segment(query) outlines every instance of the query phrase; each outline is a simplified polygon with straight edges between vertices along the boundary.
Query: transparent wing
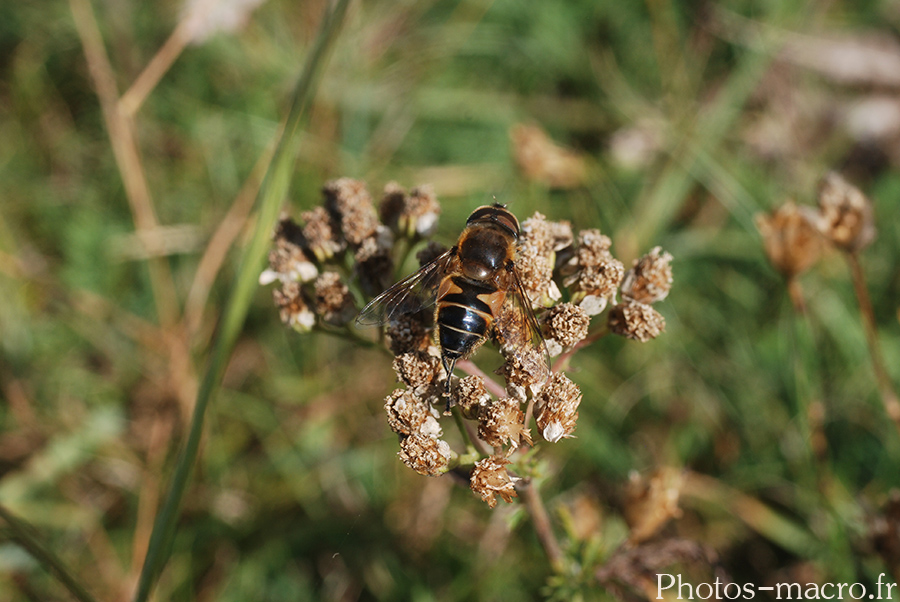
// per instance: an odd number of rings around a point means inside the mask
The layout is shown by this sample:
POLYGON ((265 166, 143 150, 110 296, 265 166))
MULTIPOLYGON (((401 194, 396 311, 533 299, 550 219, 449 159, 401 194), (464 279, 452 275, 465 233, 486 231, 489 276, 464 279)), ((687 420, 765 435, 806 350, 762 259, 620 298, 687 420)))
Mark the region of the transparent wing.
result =
POLYGON ((514 265, 510 271, 513 284, 507 294, 502 313, 495 326, 495 337, 503 349, 508 353, 531 348, 538 352, 540 362, 545 365, 539 369, 546 367, 549 376, 550 359, 544 341, 541 328, 536 318, 530 301, 514 265))
POLYGON ((395 284, 380 294, 365 306, 356 318, 356 324, 363 326, 383 324, 398 316, 411 313, 434 304, 438 287, 452 262, 456 260, 456 251, 454 247, 427 264, 411 275, 395 284))

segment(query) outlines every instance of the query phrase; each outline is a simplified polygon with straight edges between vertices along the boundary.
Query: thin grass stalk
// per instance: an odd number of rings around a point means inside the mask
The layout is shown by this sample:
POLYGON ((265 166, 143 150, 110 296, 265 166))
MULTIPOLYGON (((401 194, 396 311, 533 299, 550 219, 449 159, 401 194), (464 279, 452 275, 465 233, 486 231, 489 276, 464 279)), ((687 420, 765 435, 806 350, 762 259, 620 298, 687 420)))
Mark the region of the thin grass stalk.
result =
POLYGON ((243 255, 235 285, 224 312, 222 323, 215 340, 207 369, 199 388, 187 439, 178 459, 167 496, 156 519, 134 598, 134 602, 145 602, 159 577, 167 560, 175 533, 181 505, 198 453, 203 430, 205 411, 220 382, 225 366, 244 323, 252 299, 257 288, 258 276, 270 242, 270 237, 282 203, 287 193, 299 143, 301 128, 313 98, 319 75, 323 68, 327 53, 339 30, 350 0, 338 0, 332 9, 324 15, 318 34, 291 99, 290 109, 269 171, 261 186, 258 199, 259 209, 253 238, 243 255))
POLYGON ((42 566, 52 573, 73 596, 81 602, 96 602, 96 600, 78 581, 59 558, 39 540, 32 527, 23 520, 17 517, 0 504, 0 517, 8 526, 8 532, 14 541, 20 545, 24 550, 42 566))

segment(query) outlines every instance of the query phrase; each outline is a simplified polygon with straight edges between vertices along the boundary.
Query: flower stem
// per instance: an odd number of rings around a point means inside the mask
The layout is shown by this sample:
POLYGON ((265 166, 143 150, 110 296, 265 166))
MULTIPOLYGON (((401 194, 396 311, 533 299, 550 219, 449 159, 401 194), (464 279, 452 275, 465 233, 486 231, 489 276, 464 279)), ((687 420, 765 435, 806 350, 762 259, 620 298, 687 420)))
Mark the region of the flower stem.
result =
POLYGON ((558 541, 552 529, 549 516, 538 489, 532 479, 527 479, 518 486, 523 494, 526 508, 531 518, 535 531, 542 546, 555 573, 562 573, 564 569, 564 557, 558 541))
POLYGON ((900 433, 900 401, 894 391, 881 354, 878 344, 876 321, 872 304, 868 293, 862 268, 856 253, 846 253, 853 281, 854 288, 859 304, 868 347, 883 405, 888 416, 894 423, 900 433))

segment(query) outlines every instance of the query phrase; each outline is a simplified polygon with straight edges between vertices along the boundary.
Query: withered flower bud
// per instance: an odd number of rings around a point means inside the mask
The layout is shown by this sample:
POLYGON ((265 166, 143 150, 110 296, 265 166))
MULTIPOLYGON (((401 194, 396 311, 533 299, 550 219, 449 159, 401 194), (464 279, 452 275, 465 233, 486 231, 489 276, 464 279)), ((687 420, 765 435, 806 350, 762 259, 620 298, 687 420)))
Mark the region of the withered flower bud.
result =
POLYGON ((426 322, 428 315, 424 312, 415 312, 400 315, 389 322, 386 333, 390 340, 390 349, 395 356, 412 351, 418 351, 428 344, 429 340, 426 322))
POLYGON ((322 317, 325 322, 336 325, 343 325, 350 321, 356 314, 355 304, 348 288, 342 281, 339 275, 334 272, 323 272, 316 280, 314 284, 315 290, 315 305, 316 313, 322 317))
POLYGON ((434 348, 437 354, 424 351, 416 351, 405 353, 396 357, 393 363, 393 368, 400 381, 404 383, 418 395, 423 398, 436 396, 440 394, 440 385, 445 379, 445 375, 438 350, 434 348))
POLYGON ((392 257, 393 237, 389 229, 380 225, 373 236, 364 240, 355 253, 354 272, 357 276, 364 292, 369 295, 375 295, 388 288, 393 282, 393 261, 392 257))
POLYGON ((260 285, 266 285, 278 280, 284 282, 295 281, 306 282, 315 278, 318 273, 317 268, 305 254, 301 245, 303 239, 300 226, 287 215, 282 215, 276 227, 273 238, 274 244, 268 255, 269 268, 263 271, 259 278, 260 285))
POLYGON ((663 300, 668 294, 673 280, 671 267, 672 255, 662 251, 661 247, 657 246, 648 253, 634 262, 633 266, 626 274, 622 283, 621 291, 623 296, 640 303, 648 304, 663 300))
POLYGON ((789 279, 809 269, 819 258, 822 250, 822 238, 806 212, 801 212, 793 202, 787 202, 770 215, 760 214, 755 215, 755 221, 763 239, 764 249, 769 260, 775 268, 789 279))
POLYGON ((453 452, 447 442, 433 437, 415 434, 401 438, 399 457, 405 464, 420 474, 426 476, 439 476, 447 472, 449 462, 453 456, 453 452))
POLYGON ((401 235, 410 238, 427 236, 433 233, 436 228, 441 209, 432 187, 427 185, 414 188, 409 195, 394 181, 385 186, 384 196, 380 206, 380 213, 382 221, 401 235))
POLYGON ((563 303, 555 306, 546 313, 543 321, 545 340, 550 356, 554 357, 564 350, 572 347, 587 336, 590 323, 590 318, 587 312, 581 307, 568 303, 563 303))
POLYGON ((416 433, 425 436, 439 437, 441 433, 435 410, 417 398, 410 389, 395 389, 385 400, 384 408, 387 415, 389 426, 393 432, 403 435, 409 435, 416 433))
POLYGON ((301 213, 301 218, 305 223, 302 230, 303 237, 306 241, 309 249, 320 263, 326 262, 345 248, 345 244, 337 234, 337 229, 333 219, 323 207, 319 206, 309 211, 301 213))
POLYGON ((584 159, 578 154, 555 143, 541 128, 531 125, 517 124, 510 131, 510 137, 516 162, 526 179, 540 182, 550 187, 566 189, 579 186, 585 181, 586 171, 584 159))
POLYGON ((665 330, 665 319, 650 305, 626 299, 623 303, 617 305, 609 312, 608 324, 611 333, 642 342, 646 342, 658 336, 665 330))
POLYGON ((326 183, 322 190, 325 196, 325 206, 328 211, 339 219, 341 232, 346 240, 355 247, 374 234, 379 222, 372 200, 363 182, 349 178, 342 178, 326 183))
POLYGON ((631 529, 630 539, 632 543, 639 543, 653 536, 672 518, 680 518, 682 514, 679 504, 680 494, 684 486, 683 472, 676 468, 663 468, 658 470, 647 480, 634 471, 630 476, 627 491, 627 502, 625 506, 625 517, 631 529))
POLYGON ((493 447, 500 447, 508 443, 513 449, 517 448, 521 439, 531 445, 531 437, 524 424, 524 414, 520 409, 518 400, 511 398, 504 398, 493 401, 483 408, 479 416, 478 436, 489 445, 493 447))
POLYGON ((416 253, 416 258, 420 266, 423 266, 433 261, 448 250, 446 246, 440 243, 433 241, 429 241, 425 246, 416 253))
POLYGON ((300 332, 308 332, 315 324, 315 315, 309 308, 303 295, 301 284, 296 281, 283 282, 281 289, 273 289, 273 298, 281 319, 283 323, 300 332))
POLYGON ((578 407, 582 399, 582 395, 578 386, 561 372, 551 373, 550 379, 540 392, 535 401, 535 420, 542 436, 545 440, 554 443, 565 437, 569 437, 575 429, 578 416, 578 407))
POLYGON ((497 503, 495 495, 499 495, 506 503, 511 503, 513 498, 518 497, 516 492, 514 482, 520 479, 509 476, 505 466, 511 462, 502 456, 492 456, 476 462, 470 478, 470 488, 475 493, 493 509, 497 503))
POLYGON ((858 252, 874 240, 876 233, 872 203, 860 190, 848 182, 836 172, 830 172, 823 179, 820 185, 818 198, 819 212, 818 227, 821 233, 836 246, 850 253, 858 252))
POLYGON ((452 394, 454 396, 455 404, 461 411, 464 417, 471 419, 477 419, 480 414, 483 410, 491 401, 491 397, 485 388, 483 376, 471 375, 462 378, 453 389, 452 394))
POLYGON ((538 393, 544 385, 549 375, 549 371, 543 351, 535 348, 528 348, 517 352, 507 353, 502 349, 506 362, 494 372, 504 377, 508 394, 523 402, 527 399, 527 393, 530 389, 533 395, 538 393))

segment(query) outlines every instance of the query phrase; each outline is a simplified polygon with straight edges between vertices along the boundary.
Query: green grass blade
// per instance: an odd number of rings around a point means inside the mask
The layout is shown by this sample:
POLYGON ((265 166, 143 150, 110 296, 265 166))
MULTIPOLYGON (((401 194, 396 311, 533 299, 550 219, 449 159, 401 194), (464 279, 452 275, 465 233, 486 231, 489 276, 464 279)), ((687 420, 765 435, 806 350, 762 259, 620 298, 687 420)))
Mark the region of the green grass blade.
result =
POLYGON ((337 35, 350 0, 338 0, 333 9, 324 16, 315 42, 296 87, 291 101, 290 110, 269 171, 261 187, 258 200, 258 217, 253 237, 243 256, 235 285, 226 308, 205 375, 199 389, 187 440, 178 460, 168 493, 154 525, 134 600, 138 602, 146 601, 167 560, 176 529, 181 503, 197 457, 206 409, 221 379, 225 365, 241 330, 256 287, 275 221, 288 190, 292 168, 296 155, 301 127, 313 97, 319 75, 323 68, 327 52, 337 35))

